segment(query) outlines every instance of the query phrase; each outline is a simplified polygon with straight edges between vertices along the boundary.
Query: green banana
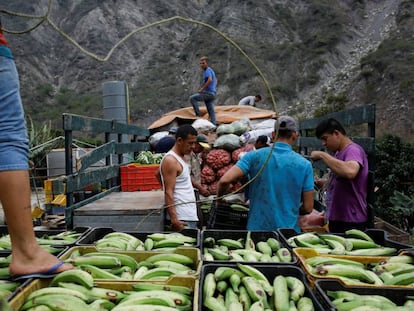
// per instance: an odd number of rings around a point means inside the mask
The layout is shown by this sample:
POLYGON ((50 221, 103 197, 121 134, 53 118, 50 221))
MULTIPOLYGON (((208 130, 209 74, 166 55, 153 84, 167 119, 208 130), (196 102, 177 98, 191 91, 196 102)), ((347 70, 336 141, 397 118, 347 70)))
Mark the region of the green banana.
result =
POLYGON ((176 253, 159 253, 161 254, 156 254, 151 256, 146 259, 147 262, 153 263, 160 260, 164 260, 171 261, 179 263, 186 265, 191 265, 195 264, 193 261, 193 259, 185 255, 180 254, 176 253))
POLYGON ((84 271, 77 269, 70 269, 72 270, 67 270, 60 273, 51 280, 50 286, 55 286, 60 283, 63 282, 72 282, 83 286, 89 289, 93 287, 94 283, 94 280, 92 276, 88 273, 84 271))
POLYGON ((271 256, 273 252, 271 247, 269 246, 267 242, 261 241, 260 241, 256 243, 256 249, 264 254, 271 256))
POLYGON ((238 295, 235 293, 231 287, 228 287, 225 292, 225 306, 228 311, 231 303, 236 302, 238 303, 239 301, 238 295))
POLYGON ((239 300, 243 307, 243 310, 249 310, 252 303, 251 299, 248 293, 246 288, 242 285, 240 285, 239 288, 239 300))
POLYGON ((86 311, 90 310, 88 305, 81 299, 74 296, 69 295, 55 294, 50 294, 48 295, 42 295, 26 301, 24 305, 22 306, 21 310, 26 310, 39 305, 45 305, 53 310, 64 311, 74 311, 72 310, 81 311, 86 311))
POLYGON ((238 294, 239 292, 239 286, 241 282, 241 278, 238 274, 234 274, 230 276, 229 281, 232 288, 234 292, 238 294))
POLYGON ((108 268, 121 267, 122 265, 119 259, 109 256, 81 256, 74 258, 70 258, 65 262, 69 262, 75 266, 88 265, 92 265, 101 268, 108 268))
POLYGON ((118 280, 121 278, 105 270, 92 265, 82 265, 78 267, 80 269, 87 272, 89 274, 95 279, 107 279, 118 280))
POLYGON ((153 247, 155 249, 160 248, 164 248, 169 247, 173 248, 181 246, 182 246, 186 243, 181 239, 175 238, 168 238, 170 239, 166 239, 154 242, 153 247))
POLYGON ((192 303, 189 297, 180 293, 176 292, 161 290, 148 290, 146 291, 132 292, 121 301, 125 301, 130 299, 134 299, 140 297, 168 297, 172 299, 175 303, 177 307, 185 306, 187 305, 191 305, 192 303))
POLYGON ((141 278, 145 273, 149 271, 149 267, 145 266, 142 266, 138 268, 135 272, 133 276, 133 279, 136 280, 141 278))
POLYGON ((220 293, 222 294, 225 293, 228 287, 228 285, 227 280, 221 280, 216 283, 216 290, 220 293))
POLYGON ((214 276, 216 281, 219 281, 228 279, 234 274, 238 274, 240 278, 244 277, 245 275, 243 272, 237 269, 230 267, 219 266, 214 272, 214 276))
POLYGON ((263 289, 261 285, 256 278, 250 276, 246 276, 242 278, 242 282, 252 300, 252 301, 256 302, 257 301, 262 301, 267 307, 267 298, 265 290, 263 289))
POLYGON ((370 284, 374 284, 377 280, 373 278, 371 274, 367 273, 367 270, 358 267, 346 265, 338 264, 334 264, 330 265, 326 265, 320 266, 316 268, 316 274, 324 276, 340 276, 357 279, 361 281, 366 282, 370 284))
POLYGON ((357 256, 385 256, 389 255, 394 254, 396 253, 397 249, 390 247, 379 247, 377 248, 355 249, 355 250, 348 251, 345 253, 346 255, 357 256))
POLYGON ((347 238, 347 240, 351 243, 352 243, 353 248, 352 248, 353 250, 362 249, 373 248, 377 248, 381 247, 381 246, 374 242, 356 238, 347 238))
POLYGON ((153 249, 154 245, 154 240, 153 240, 150 238, 146 238, 144 242, 144 247, 146 251, 149 251, 153 249))
POLYGON ((204 279, 203 288, 203 299, 208 298, 206 297, 211 297, 213 296, 216 289, 216 282, 215 275, 212 273, 207 273, 204 279))
POLYGON ((245 310, 243 308, 242 302, 241 304, 239 301, 232 301, 229 305, 227 309, 229 311, 241 311, 245 310))
POLYGON ((414 283, 414 272, 409 272, 407 273, 400 274, 397 276, 395 276, 391 279, 386 282, 384 282, 384 285, 403 285, 401 286, 408 285, 414 283))
POLYGON ((177 270, 176 270, 172 268, 161 267, 159 268, 154 268, 149 270, 142 275, 141 275, 140 279, 143 280, 148 280, 155 279, 159 277, 168 277, 172 275, 176 275, 178 274, 177 270))
POLYGON ((282 247, 283 248, 278 249, 276 253, 279 258, 281 262, 287 263, 292 262, 292 255, 289 249, 282 247))
POLYGON ((114 311, 174 311, 178 309, 174 307, 163 306, 150 304, 147 305, 143 304, 139 304, 141 305, 137 305, 127 306, 129 305, 121 306, 116 306, 111 310, 114 311))
POLYGON ((239 254, 231 250, 230 249, 229 254, 231 257, 230 261, 244 261, 243 255, 242 257, 240 254, 239 254))
POLYGON ((212 248, 207 251, 212 255, 215 260, 230 260, 232 257, 228 253, 223 251, 218 248, 212 248))
POLYGON ((203 246, 206 248, 213 248, 216 244, 215 238, 213 237, 207 237, 205 238, 204 238, 203 242, 203 246))
POLYGON ((281 244, 277 239, 273 238, 268 238, 266 241, 266 242, 272 250, 272 252, 276 252, 280 247, 281 249, 281 244))
POLYGON ((391 256, 388 258, 387 258, 386 262, 397 262, 401 263, 414 264, 414 256, 406 255, 401 255, 397 256, 391 256))
POLYGON ((138 266, 136 259, 129 255, 120 253, 97 252, 96 252, 90 252, 92 253, 87 253, 83 255, 87 257, 92 256, 108 256, 113 257, 119 260, 120 261, 122 266, 126 266, 130 267, 132 271, 136 270, 138 266))
POLYGON ((262 281, 263 288, 269 296, 272 296, 273 292, 273 287, 270 283, 265 275, 260 271, 256 268, 252 266, 239 263, 237 263, 237 267, 245 274, 254 278, 257 280, 262 281))
POLYGON ((46 287, 34 291, 27 296, 26 300, 31 300, 43 295, 70 295, 78 298, 83 300, 84 301, 88 301, 89 297, 83 293, 77 290, 60 287, 46 287))
POLYGON ((340 242, 335 240, 326 239, 328 240, 325 241, 327 244, 331 249, 330 253, 333 254, 342 255, 340 254, 345 254, 346 248, 345 250, 345 246, 340 242))
MULTIPOLYGON (((304 296, 305 292, 305 287, 302 281, 296 277, 292 276, 286 276, 285 278, 287 285, 287 286, 290 291, 290 299, 296 302, 302 297, 304 296)), ((277 294, 276 290, 275 293, 277 294)))
POLYGON ((288 311, 290 306, 289 299, 289 292, 287 282, 284 276, 280 275, 278 275, 274 278, 273 282, 273 286, 275 295, 273 297, 276 310, 281 311, 288 311))
POLYGON ((339 258, 322 256, 313 256, 315 257, 310 257, 306 259, 306 263, 314 267, 326 264, 339 264, 355 266, 362 268, 364 268, 364 264, 356 261, 343 258, 339 258))
POLYGON ((344 232, 347 237, 353 237, 359 239, 360 239, 375 243, 374 242, 374 241, 369 235, 362 231, 357 229, 351 229, 344 232))
POLYGON ((0 290, 4 290, 13 291, 21 284, 17 282, 14 282, 6 280, 0 280, 0 290))
POLYGON ((241 249, 243 248, 243 244, 239 241, 232 239, 227 238, 225 239, 221 239, 217 240, 217 242, 219 245, 223 245, 229 248, 230 249, 241 249))
POLYGON ((218 299, 211 296, 207 296, 203 301, 203 305, 210 310, 215 311, 226 311, 226 309, 225 305, 221 303, 218 299))
POLYGON ((191 269, 191 268, 183 264, 171 261, 168 261, 161 260, 154 262, 153 266, 156 267, 161 267, 172 268, 176 270, 183 271, 190 271, 191 269))
POLYGON ((157 290, 173 291, 176 292, 186 295, 192 295, 193 293, 193 289, 185 286, 177 285, 158 284, 156 283, 149 283, 145 282, 147 283, 136 283, 132 285, 133 289, 136 291, 157 290))
POLYGON ((95 246, 98 249, 102 249, 109 250, 107 249, 116 250, 121 250, 125 251, 128 250, 128 242, 124 240, 120 239, 110 238, 112 239, 108 238, 107 239, 103 239, 96 241, 95 246))
POLYGON ((353 245, 352 244, 352 243, 342 236, 337 235, 333 234, 323 233, 325 234, 318 234, 318 235, 325 243, 329 240, 333 240, 338 242, 342 244, 346 251, 352 250, 353 245))
POLYGON ((264 305, 262 301, 257 301, 253 303, 250 308, 249 311, 264 311, 265 309, 264 305))
POLYGON ((115 306, 115 304, 108 300, 104 299, 97 299, 90 303, 89 306, 90 310, 112 310, 115 306))
POLYGON ((301 297, 297 303, 297 310, 300 311, 314 311, 315 309, 312 300, 308 297, 301 297))
POLYGON ((170 297, 166 296, 157 296, 155 297, 137 297, 124 300, 120 302, 117 306, 118 307, 137 305, 155 305, 159 306, 176 307, 174 300, 170 297))
POLYGON ((251 237, 251 231, 248 231, 246 235, 245 243, 245 247, 243 247, 247 250, 255 250, 255 244, 251 237))

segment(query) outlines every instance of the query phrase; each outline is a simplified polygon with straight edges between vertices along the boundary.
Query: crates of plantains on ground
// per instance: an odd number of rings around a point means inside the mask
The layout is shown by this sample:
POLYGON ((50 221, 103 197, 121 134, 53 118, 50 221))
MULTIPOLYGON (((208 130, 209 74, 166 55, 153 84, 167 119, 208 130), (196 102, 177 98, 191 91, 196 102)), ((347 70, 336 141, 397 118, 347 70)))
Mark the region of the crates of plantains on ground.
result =
POLYGON ((268 265, 246 264, 240 262, 234 263, 207 264, 202 267, 199 289, 199 310, 212 310, 216 311, 225 310, 287 310, 291 307, 300 310, 325 310, 317 300, 314 294, 307 283, 305 275, 298 267, 291 265, 282 265, 278 264, 268 265))
POLYGON ((295 264, 298 263, 291 250, 283 246, 279 239, 279 235, 273 231, 258 231, 236 230, 203 230, 201 233, 201 250, 203 262, 226 262, 231 261, 257 263, 270 263, 295 264))
POLYGON ((170 251, 178 247, 184 246, 199 247, 200 243, 200 229, 184 229, 180 232, 161 232, 127 231, 116 231, 109 227, 98 227, 94 228, 77 243, 78 246, 94 245, 98 248, 110 249, 126 251, 142 250, 149 251, 170 251))
POLYGON ((412 248, 411 245, 401 243, 389 240, 384 230, 374 229, 369 229, 365 231, 361 231, 356 229, 347 230, 344 234, 332 233, 318 233, 312 232, 298 233, 292 229, 277 229, 281 241, 282 241, 286 247, 292 248, 299 247, 312 248, 316 250, 320 253, 334 254, 339 255, 364 256, 384 256, 395 255, 401 251, 412 248))
POLYGON ((169 252, 145 251, 127 251, 99 250, 93 246, 74 246, 62 256, 61 259, 74 265, 76 269, 84 270, 91 274, 94 279, 101 281, 114 281, 141 280, 151 282, 163 282, 174 276, 183 276, 198 277, 200 273, 202 263, 200 256, 200 251, 198 248, 184 247, 178 247, 169 252))
POLYGON ((232 203, 218 202, 216 206, 216 201, 214 201, 210 210, 210 214, 207 226, 208 229, 223 229, 242 230, 246 230, 247 225, 248 213, 248 206, 239 204, 232 203))
POLYGON ((414 288, 414 257, 412 252, 408 251, 404 251, 395 256, 352 256, 325 254, 320 254, 313 249, 309 248, 296 248, 292 250, 297 257, 300 265, 305 272, 312 288, 316 280, 321 279, 338 279, 347 285, 358 285, 370 287, 377 287, 414 288))
POLYGON ((32 282, 19 293, 9 300, 9 305, 12 311, 26 310, 31 306, 38 306, 40 311, 43 305, 46 311, 48 305, 52 311, 54 306, 60 305, 65 306, 66 310, 74 310, 78 311, 85 310, 115 310, 125 307, 136 308, 140 310, 151 308, 155 311, 157 306, 169 307, 172 309, 191 310, 196 311, 198 307, 199 282, 196 278, 190 277, 174 277, 164 282, 152 283, 136 281, 127 281, 97 282, 90 278, 85 271, 71 270, 63 275, 59 275, 53 279, 38 279, 32 282))
POLYGON ((326 310, 348 310, 363 306, 389 310, 395 309, 399 307, 405 306, 405 309, 397 309, 400 310, 414 310, 414 288, 375 288, 355 285, 351 286, 344 285, 341 281, 335 280, 317 280, 315 283, 315 294, 323 304, 326 310))
MULTIPOLYGON (((91 227, 76 227, 71 230, 35 230, 35 235, 37 240, 39 244, 51 252, 55 254, 60 253, 62 250, 64 248, 75 245, 80 239, 90 231, 91 227)), ((7 253, 11 252, 11 244, 10 237, 8 231, 7 226, 0 226, 0 252, 4 252, 7 253)))

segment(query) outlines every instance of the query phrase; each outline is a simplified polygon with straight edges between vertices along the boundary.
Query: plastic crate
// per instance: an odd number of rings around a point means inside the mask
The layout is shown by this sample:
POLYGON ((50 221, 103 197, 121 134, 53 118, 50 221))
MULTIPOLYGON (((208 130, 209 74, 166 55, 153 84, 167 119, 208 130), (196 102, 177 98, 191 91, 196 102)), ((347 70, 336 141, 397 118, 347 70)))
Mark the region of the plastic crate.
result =
MULTIPOLYGON (((369 229, 364 232, 373 239, 376 244, 386 247, 391 247, 397 249, 397 252, 407 249, 413 248, 413 246, 389 240, 385 231, 378 229, 369 229)), ((288 239, 299 234, 295 230, 291 229, 284 228, 282 229, 278 229, 277 231, 280 237, 280 239, 286 247, 293 248, 288 243, 288 239)), ((334 233, 328 233, 340 236, 345 236, 344 234, 334 233)))
POLYGON ((337 280, 317 280, 315 283, 315 294, 319 299, 326 309, 337 310, 326 293, 328 291, 347 291, 361 295, 378 295, 383 296, 389 299, 395 303, 400 306, 404 304, 406 300, 406 296, 414 296, 414 288, 387 288, 385 287, 377 288, 361 286, 356 286, 344 285, 341 281, 337 280))
POLYGON ((140 191, 160 190, 162 187, 156 177, 155 174, 159 167, 159 165, 148 165, 132 164, 120 167, 121 181, 121 191, 127 192, 140 191))
MULTIPOLYGON (((102 238, 107 234, 113 232, 117 232, 113 228, 107 227, 97 227, 99 228, 94 228, 85 235, 75 244, 78 246, 87 246, 93 245, 97 241, 102 238)), ((186 236, 196 238, 196 242, 193 247, 200 247, 200 229, 183 229, 180 233, 186 236)), ((155 233, 160 231, 151 232, 147 231, 118 231, 119 232, 123 232, 131 235, 139 239, 144 242, 148 235, 155 233)), ((171 233, 169 232, 161 232, 164 233, 171 233)), ((154 251, 158 251, 155 248, 154 251)))
MULTIPOLYGON (((166 252, 148 251, 111 251, 113 250, 105 251, 99 251, 96 247, 92 246, 74 246, 68 250, 63 254, 59 257, 63 260, 70 258, 73 252, 81 255, 93 252, 110 253, 121 253, 133 257, 138 263, 144 261, 148 258, 154 255, 164 253, 166 252)), ((177 247, 170 253, 175 253, 184 255, 189 257, 194 261, 194 265, 189 267, 196 272, 190 276, 194 277, 198 277, 200 273, 202 264, 200 253, 200 251, 198 248, 186 247, 177 247)), ((156 283, 163 282, 165 281, 159 281, 150 280, 142 282, 152 282, 156 283)), ((98 281, 106 281, 113 282, 113 279, 101 279, 98 281)), ((126 281, 130 281, 132 280, 122 279, 120 280, 126 281)))
MULTIPOLYGON (((23 305, 25 301, 26 297, 36 290, 43 288, 48 287, 52 279, 37 279, 26 286, 18 293, 9 299, 9 305, 12 310, 19 310, 23 305)), ((193 289, 193 311, 197 311, 198 309, 199 282, 196 278, 180 276, 181 277, 172 277, 162 284, 169 285, 174 285, 185 286, 189 288, 193 289)), ((125 292, 134 291, 133 286, 135 284, 143 283, 140 281, 121 281, 103 282, 97 281, 93 283, 97 287, 121 291, 125 292)))
MULTIPOLYGON (((315 295, 312 291, 307 282, 306 278, 304 274, 299 268, 292 265, 281 265, 277 264, 262 266, 264 265, 248 264, 251 266, 256 268, 264 274, 268 279, 271 285, 273 284, 273 280, 276 276, 280 275, 287 276, 293 276, 299 279, 304 283, 305 289, 305 296, 311 298, 313 302, 315 311, 323 311, 325 310, 318 300, 317 300, 315 295)), ((207 264, 202 267, 199 288, 198 302, 199 306, 199 310, 203 311, 208 309, 203 306, 203 287, 205 276, 209 273, 214 273, 218 267, 230 267, 238 269, 236 263, 226 263, 214 264, 210 263, 212 264, 207 264)))
MULTIPOLYGON (((228 238, 236 240, 241 239, 245 239, 248 232, 247 230, 203 230, 201 233, 201 252, 203 253, 204 248, 204 244, 203 242, 205 238, 209 237, 213 237, 216 241, 219 239, 228 238)), ((260 241, 265 241, 269 238, 274 238, 279 241, 279 235, 274 231, 251 231, 251 239, 256 243, 260 241)), ((292 252, 292 261, 289 263, 278 263, 282 265, 287 264, 297 264, 297 259, 292 252)), ((203 258, 203 262, 210 263, 214 263, 227 262, 229 261, 220 260, 208 261, 203 258)), ((275 264, 275 262, 248 262, 244 261, 241 263, 270 264, 275 264)))
POLYGON ((210 211, 210 215, 207 227, 207 229, 223 229, 242 230, 246 230, 247 224, 248 215, 248 211, 238 211, 231 208, 231 203, 219 202, 217 207, 213 201, 210 211))

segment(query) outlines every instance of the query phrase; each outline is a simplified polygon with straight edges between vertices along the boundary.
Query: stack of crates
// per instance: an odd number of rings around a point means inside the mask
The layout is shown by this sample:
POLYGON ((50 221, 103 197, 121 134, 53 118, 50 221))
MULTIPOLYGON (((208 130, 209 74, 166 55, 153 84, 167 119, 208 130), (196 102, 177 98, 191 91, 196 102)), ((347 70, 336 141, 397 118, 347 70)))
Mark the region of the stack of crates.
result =
POLYGON ((158 190, 162 188, 155 175, 159 167, 158 164, 145 165, 137 164, 130 164, 125 166, 121 166, 120 170, 121 178, 121 191, 125 192, 144 191, 158 190))

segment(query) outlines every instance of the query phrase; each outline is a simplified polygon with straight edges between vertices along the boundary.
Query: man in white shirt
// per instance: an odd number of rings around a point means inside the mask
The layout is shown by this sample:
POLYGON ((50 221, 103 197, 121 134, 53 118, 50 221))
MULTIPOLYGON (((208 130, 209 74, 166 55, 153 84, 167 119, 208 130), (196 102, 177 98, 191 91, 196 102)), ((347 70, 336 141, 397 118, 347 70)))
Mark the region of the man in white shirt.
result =
POLYGON ((261 95, 258 94, 254 96, 247 96, 243 98, 239 101, 238 105, 245 105, 256 106, 256 102, 257 104, 260 100, 261 102, 261 95))

